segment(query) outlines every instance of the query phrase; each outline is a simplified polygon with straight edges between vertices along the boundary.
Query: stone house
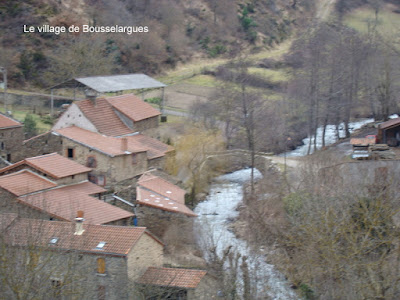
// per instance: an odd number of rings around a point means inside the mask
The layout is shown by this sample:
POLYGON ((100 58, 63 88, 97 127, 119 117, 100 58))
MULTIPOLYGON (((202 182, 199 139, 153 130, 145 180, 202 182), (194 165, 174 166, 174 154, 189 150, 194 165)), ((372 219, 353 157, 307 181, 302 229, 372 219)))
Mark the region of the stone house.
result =
POLYGON ((158 126, 160 112, 156 109, 133 94, 126 94, 117 96, 104 98, 95 98, 75 102, 66 110, 53 127, 52 130, 57 130, 72 126, 76 126, 90 131, 95 132, 109 136, 123 136, 153 128, 158 126))
POLYGON ((139 134, 135 134, 123 137, 115 137, 107 136, 74 126, 63 128, 55 131, 61 138, 62 145, 61 154, 77 162, 93 169, 90 175, 90 181, 102 186, 111 186, 116 183, 136 176, 142 174, 152 167, 162 167, 165 162, 166 156, 173 151, 173 148, 157 140, 147 136, 139 134))
POLYGON ((17 160, 17 156, 13 153, 19 148, 20 148, 24 139, 23 125, 19 122, 15 120, 10 117, 0 113, 0 156, 10 162, 14 162, 17 160))
MULTIPOLYGON (((14 214, 0 214, 0 233, 1 241, 7 246, 0 248, 3 257, 8 257, 10 264, 3 262, 3 268, 0 272, 0 276, 18 276, 23 278, 25 282, 31 283, 27 288, 27 293, 33 293, 38 299, 132 299, 135 289, 133 282, 139 278, 150 266, 161 267, 163 262, 163 243, 143 227, 132 227, 93 225, 85 224, 83 214, 79 211, 75 223, 21 218, 14 214), (32 289, 32 284, 36 285, 37 289, 32 289)), ((13 280, 8 280, 6 284, 1 284, 0 293, 13 298, 13 280)))
POLYGON ((182 189, 168 181, 148 171, 141 176, 137 182, 136 188, 135 213, 139 225, 147 227, 153 232, 160 236, 162 236, 166 228, 173 223, 183 224, 192 221, 191 218, 197 216, 192 210, 185 205, 185 190, 182 189))
POLYGON ((87 180, 76 183, 58 185, 55 181, 33 172, 29 169, 22 169, 6 175, 0 176, 0 206, 2 212, 8 212, 17 213, 22 216, 39 219, 52 220, 73 221, 77 210, 82 210, 86 211, 87 224, 95 224, 126 225, 130 224, 134 214, 100 200, 97 197, 106 190, 101 187, 87 181, 87 180))
POLYGON ((147 298, 145 299, 171 299, 194 300, 202 300, 217 299, 217 294, 215 284, 215 280, 212 280, 206 271, 193 269, 171 268, 165 268, 149 267, 143 275, 139 278, 138 282, 147 298))

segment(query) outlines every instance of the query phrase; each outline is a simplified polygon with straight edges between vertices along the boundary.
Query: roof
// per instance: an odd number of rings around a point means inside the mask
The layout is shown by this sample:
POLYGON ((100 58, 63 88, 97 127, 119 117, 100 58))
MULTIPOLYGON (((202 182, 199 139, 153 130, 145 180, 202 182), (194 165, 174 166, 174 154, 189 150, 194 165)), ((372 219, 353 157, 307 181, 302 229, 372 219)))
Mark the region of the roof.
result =
POLYGON ((127 94, 107 98, 106 99, 112 106, 120 112, 124 114, 135 122, 160 115, 161 113, 156 109, 133 94, 127 94))
POLYGON ((6 172, 15 168, 22 165, 27 165, 56 179, 58 179, 78 174, 90 172, 92 169, 84 166, 80 164, 62 156, 56 153, 47 154, 35 157, 27 158, 21 161, 7 167, 0 169, 0 174, 6 172))
POLYGON ((145 189, 139 186, 137 189, 137 201, 139 204, 171 212, 184 214, 193 217, 198 216, 184 204, 170 199, 171 198, 161 196, 153 191, 145 189))
POLYGON ((64 190, 67 191, 71 190, 73 193, 73 191, 77 191, 82 192, 89 195, 97 194, 105 192, 107 192, 107 190, 100 186, 96 184, 92 183, 88 181, 84 181, 79 183, 66 186, 64 186, 64 190))
POLYGON ((108 101, 104 98, 98 98, 95 100, 96 104, 90 100, 84 100, 75 102, 84 115, 90 120, 99 132, 108 136, 119 136, 128 134, 134 131, 122 122, 122 121, 114 111, 113 108, 108 101))
POLYGON ((396 119, 391 119, 387 121, 382 123, 379 125, 379 129, 387 129, 394 126, 400 125, 400 118, 394 118, 396 119))
POLYGON ((77 211, 80 210, 85 212, 85 219, 88 224, 105 224, 122 219, 128 218, 134 216, 133 213, 129 212, 88 195, 88 191, 83 189, 81 184, 64 186, 32 194, 19 197, 17 200, 35 209, 46 212, 47 214, 66 221, 74 221, 77 211))
POLYGON ((102 255, 119 255, 126 256, 130 251, 139 241, 141 237, 146 234, 158 242, 163 244, 143 227, 121 226, 89 225, 84 222, 83 226, 84 232, 80 235, 75 235, 75 224, 68 222, 21 218, 16 218, 12 219, 13 223, 10 223, 11 218, 6 214, 0 214, 0 225, 7 221, 8 228, 5 234, 5 239, 6 243, 16 246, 27 246, 31 245, 46 246, 57 249, 74 250, 101 254, 102 255), (101 242, 106 242, 102 250, 96 250, 96 246, 101 242), (57 238, 56 243, 49 245, 51 239, 57 238))
POLYGON ((95 150, 112 157, 121 155, 125 155, 133 153, 145 152, 147 151, 148 158, 151 159, 164 156, 168 152, 172 150, 173 148, 155 139, 140 134, 136 134, 132 136, 120 137, 119 138, 106 136, 74 126, 69 127, 56 130, 55 132, 69 139, 95 150), (123 150, 123 139, 127 139, 127 150, 123 150))
POLYGON ((0 187, 4 189, 17 196, 21 196, 27 194, 55 187, 57 184, 51 181, 28 170, 20 170, 20 171, 6 175, 0 177, 0 187))
POLYGON ((157 88, 166 87, 166 85, 144 74, 128 74, 124 75, 98 76, 74 78, 62 83, 50 88, 54 89, 70 87, 72 88, 77 87, 88 87, 96 91, 101 93, 110 92, 114 92, 127 90, 140 89, 157 88))
POLYGON ((18 217, 18 215, 14 213, 1 213, 0 216, 0 231, 1 233, 18 217))
POLYGON ((137 202, 144 205, 156 208, 167 211, 184 214, 188 216, 197 216, 194 212, 185 205, 185 191, 177 186, 159 177, 147 172, 140 177, 137 184, 137 202))
POLYGON ((374 137, 372 138, 351 138, 350 143, 352 145, 366 146, 376 144, 376 138, 374 137))
POLYGON ((163 268, 149 267, 143 275, 139 278, 137 282, 141 284, 150 285, 154 285, 166 287, 192 288, 193 289, 197 287, 202 279, 207 273, 206 271, 202 270, 187 269, 175 268, 163 268))
POLYGON ((0 129, 10 128, 15 127, 22 127, 22 124, 19 122, 10 117, 6 116, 5 115, 0 113, 0 129))
POLYGON ((154 175, 149 172, 147 172, 141 176, 138 181, 138 185, 155 192, 164 197, 167 197, 173 200, 183 204, 185 203, 185 197, 186 191, 160 177, 154 175))

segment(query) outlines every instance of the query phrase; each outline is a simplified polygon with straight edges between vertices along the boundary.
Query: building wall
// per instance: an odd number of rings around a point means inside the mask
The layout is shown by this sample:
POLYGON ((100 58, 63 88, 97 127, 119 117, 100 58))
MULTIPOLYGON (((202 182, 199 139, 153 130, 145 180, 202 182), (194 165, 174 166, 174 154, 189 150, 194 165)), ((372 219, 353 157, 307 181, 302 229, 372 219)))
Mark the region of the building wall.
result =
POLYGON ((62 140, 60 136, 52 134, 53 133, 49 132, 24 141, 24 145, 14 152, 17 157, 16 161, 19 161, 29 157, 33 157, 51 153, 56 152, 61 154, 62 146, 62 140))
POLYGON ((217 299, 217 290, 218 292, 217 284, 217 280, 207 274, 202 278, 202 279, 199 284, 195 289, 188 289, 187 299, 190 300, 202 300, 217 299))
POLYGON ((157 117, 153 117, 134 122, 134 130, 140 132, 150 129, 159 127, 159 116, 155 116, 157 117))
POLYGON ((88 157, 93 157, 96 161, 96 166, 91 168, 94 170, 89 174, 95 176, 105 176, 105 185, 109 186, 116 182, 130 178, 143 173, 147 170, 147 155, 145 152, 136 154, 136 163, 133 163, 132 155, 124 155, 113 157, 104 154, 93 150, 89 148, 68 139, 63 138, 62 150, 60 154, 68 158, 67 152, 69 147, 70 148, 74 149, 74 156, 73 160, 83 165, 87 165, 88 157))
POLYGON ((79 108, 74 102, 63 114, 56 123, 51 130, 55 130, 68 127, 74 125, 81 128, 94 132, 98 132, 98 131, 94 125, 85 116, 79 108))
POLYGON ((22 217, 36 219, 51 220, 56 220, 65 221, 51 216, 48 214, 39 210, 33 208, 18 201, 16 196, 9 192, 5 190, 0 188, 0 211, 3 213, 7 212, 8 213, 15 213, 22 217))
POLYGON ((0 129, 0 155, 5 159, 13 163, 17 161, 18 157, 17 151, 22 147, 22 145, 24 138, 23 127, 8 128, 0 129))
MULTIPOLYGON (((88 173, 80 173, 82 174, 78 174, 58 179, 53 179, 49 177, 49 179, 53 180, 59 185, 65 185, 69 184, 78 183, 83 181, 88 180, 88 173)), ((38 173, 37 170, 36 172, 38 173)))
POLYGON ((147 234, 145 232, 140 238, 136 244, 131 250, 128 255, 128 278, 133 281, 137 280, 146 270, 149 266, 158 267, 162 267, 163 261, 163 245, 162 245, 147 234))

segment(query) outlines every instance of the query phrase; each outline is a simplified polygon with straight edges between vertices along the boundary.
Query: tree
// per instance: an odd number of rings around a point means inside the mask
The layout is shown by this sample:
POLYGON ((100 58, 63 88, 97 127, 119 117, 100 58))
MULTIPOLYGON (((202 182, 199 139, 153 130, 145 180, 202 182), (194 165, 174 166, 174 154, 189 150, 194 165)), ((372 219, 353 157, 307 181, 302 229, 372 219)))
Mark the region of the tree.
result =
POLYGON ((29 138, 35 136, 37 133, 37 124, 33 116, 34 115, 28 114, 25 116, 24 123, 24 131, 27 138, 29 138))

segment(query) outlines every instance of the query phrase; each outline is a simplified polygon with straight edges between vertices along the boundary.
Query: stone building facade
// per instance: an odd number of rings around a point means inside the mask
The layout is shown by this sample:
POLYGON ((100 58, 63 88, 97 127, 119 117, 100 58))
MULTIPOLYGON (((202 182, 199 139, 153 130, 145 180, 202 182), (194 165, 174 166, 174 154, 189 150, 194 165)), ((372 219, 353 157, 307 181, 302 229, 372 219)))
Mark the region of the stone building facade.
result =
POLYGON ((24 138, 23 125, 19 122, 3 114, 0 114, 0 156, 9 162, 14 162, 18 160, 18 155, 15 153, 17 149, 21 148, 24 138))
MULTIPOLYGON (((12 214, 0 214, 0 234, 6 246, 0 249, 6 257, 10 257, 11 263, 3 265, 5 272, 0 271, 0 276, 6 276, 6 270, 11 272, 8 276, 27 276, 26 281, 38 284, 38 290, 29 289, 26 291, 43 299, 131 299, 135 291, 134 281, 138 278, 151 266, 161 267, 163 262, 163 244, 143 227, 127 227, 92 225, 78 224, 54 221, 35 220, 18 217, 12 214), (14 260, 20 260, 21 264, 13 264, 14 260), (15 253, 17 248, 20 253, 15 253)), ((0 286, 0 294, 12 297, 12 283, 0 286)))

